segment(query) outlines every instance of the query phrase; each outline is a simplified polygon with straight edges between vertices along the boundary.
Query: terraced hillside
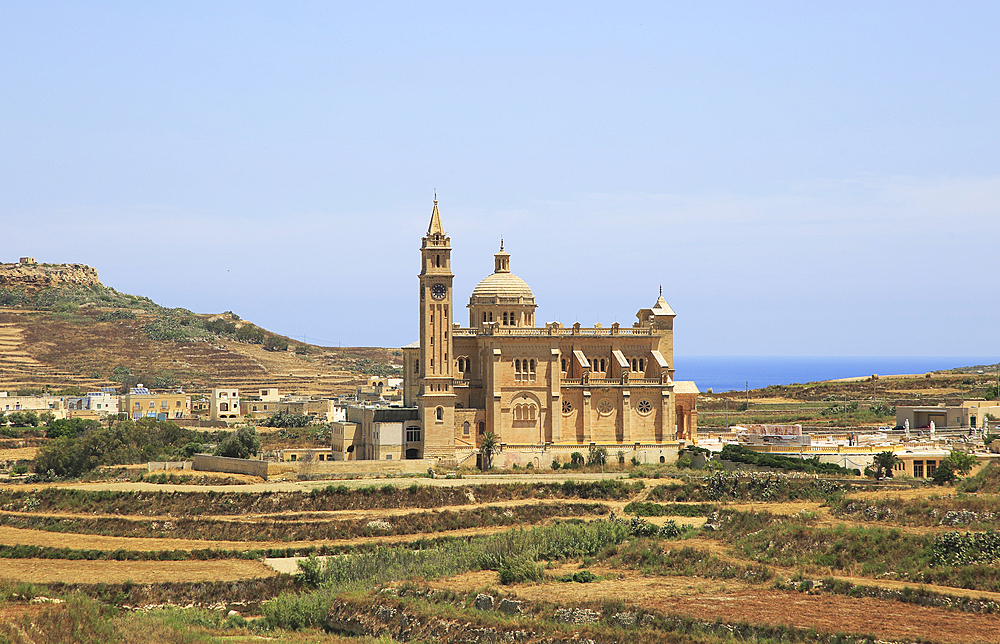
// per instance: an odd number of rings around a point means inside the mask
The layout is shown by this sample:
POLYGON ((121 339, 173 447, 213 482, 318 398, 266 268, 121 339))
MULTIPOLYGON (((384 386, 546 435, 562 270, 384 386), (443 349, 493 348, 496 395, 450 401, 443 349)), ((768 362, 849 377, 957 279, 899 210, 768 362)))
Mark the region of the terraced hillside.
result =
MULTIPOLYGON (((371 348, 330 349, 294 342, 287 351, 266 351, 261 344, 249 344, 220 334, 193 341, 152 340, 146 328, 161 316, 141 312, 133 319, 99 321, 102 315, 116 309, 94 308, 80 309, 70 315, 35 309, 0 309, 0 390, 16 391, 78 387, 83 390, 120 385, 122 373, 130 372, 152 386, 158 381, 197 390, 219 385, 242 387, 275 386, 283 390, 305 393, 339 393, 349 391, 362 381, 363 365, 381 365, 387 369, 395 357, 390 350, 371 348)), ((196 316, 209 320, 219 316, 196 316)))
POLYGON ((185 309, 168 309, 142 297, 124 294, 101 284, 94 269, 81 265, 4 265, 0 281, 0 390, 17 391, 62 390, 75 387, 84 390, 136 381, 158 388, 181 386, 196 390, 222 385, 246 388, 269 386, 305 394, 334 394, 353 390, 366 373, 391 374, 401 367, 401 353, 379 348, 325 348, 298 342, 266 331, 229 312, 221 314, 197 314, 185 309))

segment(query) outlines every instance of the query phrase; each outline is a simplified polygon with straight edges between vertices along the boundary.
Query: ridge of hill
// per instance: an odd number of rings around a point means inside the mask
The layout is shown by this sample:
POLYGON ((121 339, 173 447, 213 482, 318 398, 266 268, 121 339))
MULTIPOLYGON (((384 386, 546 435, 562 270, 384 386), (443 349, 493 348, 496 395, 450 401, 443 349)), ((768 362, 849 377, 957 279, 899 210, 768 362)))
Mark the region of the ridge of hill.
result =
POLYGON ((16 264, 0 264, 0 389, 15 393, 37 393, 41 391, 85 391, 104 386, 127 387, 140 382, 154 388, 183 388, 196 391, 222 385, 241 388, 276 387, 281 391, 305 394, 345 394, 363 382, 365 374, 392 375, 401 371, 401 352, 379 348, 328 348, 300 342, 269 332, 228 311, 220 314, 196 314, 187 309, 162 307, 148 298, 121 293, 102 284, 95 269, 82 264, 38 264, 23 262, 16 264))

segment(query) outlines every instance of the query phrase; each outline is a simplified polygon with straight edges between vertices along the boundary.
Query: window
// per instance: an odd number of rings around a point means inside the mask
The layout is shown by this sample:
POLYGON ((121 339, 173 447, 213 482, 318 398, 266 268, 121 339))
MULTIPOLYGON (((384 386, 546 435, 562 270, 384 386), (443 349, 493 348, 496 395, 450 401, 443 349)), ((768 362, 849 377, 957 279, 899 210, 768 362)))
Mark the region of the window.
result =
POLYGON ((536 406, 532 403, 523 403, 514 405, 513 418, 516 421, 534 421, 536 417, 536 406))
POLYGON ((608 398, 604 398, 599 401, 597 408, 600 415, 609 415, 614 411, 615 407, 614 403, 608 398))
POLYGON ((520 381, 522 377, 521 359, 514 360, 515 381, 520 381))
POLYGON ((637 405, 636 408, 640 414, 644 415, 648 415, 652 411, 653 407, 651 401, 647 399, 641 399, 637 405))
POLYGON ((470 424, 467 420, 463 425, 463 435, 468 436, 470 433, 470 424))
POLYGON ((644 362, 644 358, 639 358, 638 365, 639 363, 639 371, 644 373, 645 369, 644 362))
POLYGON ((181 406, 181 402, 180 400, 176 400, 175 403, 175 407, 179 407, 181 406))
MULTIPOLYGON (((415 427, 411 426, 406 428, 406 442, 419 442, 421 439, 421 431, 419 427, 415 427)), ((466 423, 466 433, 468 433, 468 423, 466 423)))
POLYGON ((141 406, 140 402, 136 402, 135 405, 135 409, 138 410, 142 407, 141 406))
POLYGON ((443 407, 437 407, 436 410, 436 418, 438 421, 442 421, 444 416, 444 412, 443 407))
POLYGON ((508 325, 508 317, 507 312, 503 312, 503 320, 502 324, 504 325, 508 325))
POLYGON ((478 424, 478 434, 481 435, 485 434, 485 421, 480 421, 478 424))
POLYGON ((570 414, 573 410, 573 406, 571 401, 563 399, 561 407, 562 407, 562 414, 570 414))
POLYGON ((220 411, 224 412, 229 411, 229 404, 224 402, 219 404, 219 411, 220 411))
POLYGON ((419 373, 419 359, 414 360, 414 373, 417 374, 419 373))
POLYGON ((486 323, 487 321, 487 313, 485 312, 483 312, 483 323, 486 323))
POLYGON ((936 460, 926 460, 926 471, 927 477, 932 477, 934 472, 936 469, 936 460))
POLYGON ((493 322, 493 313, 491 312, 489 312, 489 322, 493 322))
POLYGON ((924 478, 924 465, 922 460, 913 460, 913 476, 916 478, 924 478))
POLYGON ((567 363, 565 358, 561 358, 561 370, 564 374, 567 370, 567 363))
POLYGON ((152 409, 155 407, 155 401, 151 401, 153 400, 149 401, 149 408, 152 409))
POLYGON ((534 359, 529 360, 529 379, 533 381, 536 379, 536 364, 534 359))

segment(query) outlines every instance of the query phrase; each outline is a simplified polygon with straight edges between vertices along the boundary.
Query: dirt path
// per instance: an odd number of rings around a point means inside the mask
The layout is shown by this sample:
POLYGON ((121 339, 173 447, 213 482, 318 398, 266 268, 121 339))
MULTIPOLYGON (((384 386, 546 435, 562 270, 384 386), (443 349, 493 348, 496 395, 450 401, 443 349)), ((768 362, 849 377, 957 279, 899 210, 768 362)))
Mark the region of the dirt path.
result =
POLYGON ((30 559, 0 560, 0 577, 33 583, 51 583, 55 582, 74 583, 121 583, 129 580, 138 583, 154 583, 188 581, 233 581, 243 579, 274 576, 276 572, 259 561, 253 560, 177 561, 103 561, 30 559))

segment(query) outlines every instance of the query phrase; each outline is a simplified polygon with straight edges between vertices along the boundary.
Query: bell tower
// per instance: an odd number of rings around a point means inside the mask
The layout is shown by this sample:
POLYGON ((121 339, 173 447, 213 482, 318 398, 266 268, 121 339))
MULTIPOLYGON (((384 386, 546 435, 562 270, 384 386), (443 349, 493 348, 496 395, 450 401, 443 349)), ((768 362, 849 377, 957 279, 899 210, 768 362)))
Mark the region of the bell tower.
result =
POLYGON ((442 225, 436 195, 427 234, 423 237, 421 251, 422 270, 419 275, 420 297, 420 341, 418 372, 418 405, 423 428, 423 458, 455 458, 454 434, 455 428, 454 412, 455 402, 453 379, 453 300, 450 239, 446 235, 442 225))

